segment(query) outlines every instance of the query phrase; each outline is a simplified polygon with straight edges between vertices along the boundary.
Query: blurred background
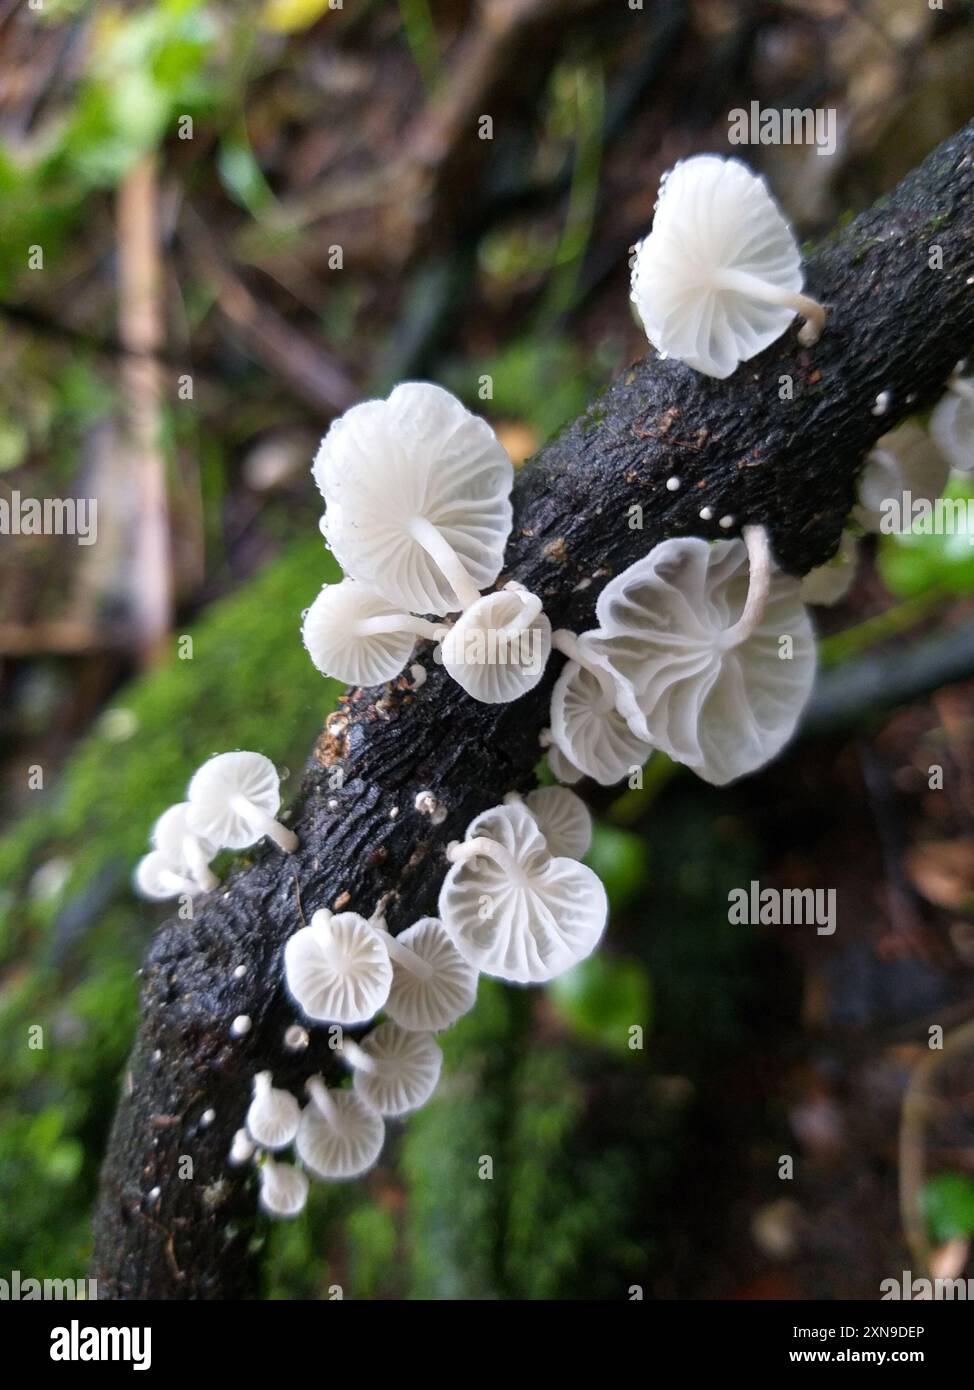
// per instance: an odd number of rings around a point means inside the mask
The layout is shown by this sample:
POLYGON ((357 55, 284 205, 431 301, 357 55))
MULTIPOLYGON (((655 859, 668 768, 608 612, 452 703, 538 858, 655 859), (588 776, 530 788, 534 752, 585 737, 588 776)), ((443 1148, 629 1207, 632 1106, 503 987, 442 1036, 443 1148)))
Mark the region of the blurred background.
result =
MULTIPOLYGON (((136 1014, 138 960, 164 910, 135 900, 129 879, 152 822, 211 751, 252 746, 292 771, 287 794, 338 691, 314 672, 297 636, 301 612, 336 568, 322 546, 309 461, 330 417, 406 377, 434 378, 489 418, 517 464, 647 347, 628 306, 628 255, 648 227, 661 171, 696 150, 727 152, 728 111, 746 105, 836 108, 838 148, 758 147, 737 151, 764 172, 803 237, 815 238, 874 199, 974 114, 974 8, 916 0, 391 0, 109 3, 0 1, 0 496, 98 498, 98 544, 52 535, 0 535, 0 1272, 63 1278, 83 1274, 97 1173, 136 1014)), ((313 1191, 305 1216, 266 1227, 266 1296, 425 1298, 701 1298, 872 1298, 904 1269, 974 1275, 974 1049, 957 1045, 974 1014, 974 662, 944 685, 944 653, 974 614, 974 550, 966 538, 868 539, 856 582, 839 608, 819 611, 829 698, 784 760, 741 785, 718 791, 655 758, 640 790, 593 791, 598 824, 591 860, 610 890, 612 925, 602 953, 546 992, 483 983, 476 1011, 446 1036, 447 1070, 437 1098, 401 1129, 365 1182, 313 1191), (750 881, 838 889, 839 930, 728 925, 727 892, 750 881), (495 1179, 473 1181, 471 1154, 495 1157, 495 1179), (932 1024, 954 1040, 941 1057, 927 1047, 932 1024), (892 710, 890 672, 911 672, 892 710)))

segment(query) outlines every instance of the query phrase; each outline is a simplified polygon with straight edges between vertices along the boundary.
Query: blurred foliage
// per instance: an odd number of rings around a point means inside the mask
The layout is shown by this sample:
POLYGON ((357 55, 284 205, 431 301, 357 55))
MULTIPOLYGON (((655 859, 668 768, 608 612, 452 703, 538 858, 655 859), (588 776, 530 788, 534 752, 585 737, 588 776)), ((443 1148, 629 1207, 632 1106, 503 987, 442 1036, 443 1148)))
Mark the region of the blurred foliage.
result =
POLYGON ((957 1237, 968 1239, 974 1236, 974 1181, 968 1176, 958 1173, 942 1173, 929 1180, 925 1185, 922 1194, 923 1210, 931 1236, 937 1243, 945 1243, 957 1237))
POLYGON ((970 507, 957 509, 960 524, 954 535, 926 534, 919 530, 881 538, 877 564, 885 586, 897 597, 913 598, 930 593, 965 596, 974 593, 974 531, 968 525, 969 516, 974 514, 974 481, 954 473, 944 494, 945 498, 968 502, 970 507))

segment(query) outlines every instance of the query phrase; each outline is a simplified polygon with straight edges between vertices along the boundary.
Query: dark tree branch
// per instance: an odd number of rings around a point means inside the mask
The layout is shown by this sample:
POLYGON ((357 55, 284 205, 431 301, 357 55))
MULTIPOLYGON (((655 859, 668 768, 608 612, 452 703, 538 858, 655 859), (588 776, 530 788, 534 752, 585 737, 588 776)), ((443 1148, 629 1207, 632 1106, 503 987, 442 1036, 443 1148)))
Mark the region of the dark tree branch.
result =
MULTIPOLYGON (((293 857, 263 850, 218 893, 200 902, 194 923, 170 922, 154 937, 143 971, 142 1020, 107 1153, 95 1225, 94 1273, 104 1297, 234 1298, 256 1291, 256 1260, 248 1252, 255 1206, 252 1178, 225 1163, 231 1137, 245 1113, 252 1074, 265 1067, 297 1091, 311 1071, 336 1072, 321 1029, 299 1057, 283 1049, 283 1032, 296 1015, 282 985, 281 949, 305 911, 342 904, 368 914, 386 893, 394 931, 435 909, 447 841, 462 835, 470 819, 512 789, 530 785, 559 661, 553 660, 539 688, 510 707, 477 705, 433 663, 427 647, 428 681, 415 692, 404 679, 381 691, 352 691, 316 743, 292 818, 302 846, 293 857), (418 791, 431 790, 447 813, 439 826, 414 808, 418 791), (240 1013, 252 1017, 252 1031, 235 1041, 229 1024, 240 1013), (193 1178, 178 1176, 183 1155, 192 1158, 193 1178), (341 791, 330 785, 339 768, 345 779, 341 791)), ((632 368, 518 476, 507 572, 543 597, 553 626, 589 627, 601 584, 666 536, 735 534, 748 521, 768 525, 779 561, 797 575, 826 560, 837 544, 864 454, 881 433, 936 399, 954 365, 974 343, 974 125, 936 150, 897 190, 835 236, 808 263, 809 291, 830 306, 829 326, 816 349, 801 350, 794 330, 724 383, 705 379, 678 363, 649 357, 632 368), (629 527, 629 507, 644 508, 644 530, 629 527), (929 269, 931 246, 943 247, 943 270, 929 269), (778 387, 785 376, 794 382, 794 400, 781 400, 778 387), (884 415, 872 413, 879 396, 890 402, 884 415), (704 504, 714 510, 711 524, 698 518, 704 504), (682 481, 676 493, 664 487, 671 475, 682 481)))

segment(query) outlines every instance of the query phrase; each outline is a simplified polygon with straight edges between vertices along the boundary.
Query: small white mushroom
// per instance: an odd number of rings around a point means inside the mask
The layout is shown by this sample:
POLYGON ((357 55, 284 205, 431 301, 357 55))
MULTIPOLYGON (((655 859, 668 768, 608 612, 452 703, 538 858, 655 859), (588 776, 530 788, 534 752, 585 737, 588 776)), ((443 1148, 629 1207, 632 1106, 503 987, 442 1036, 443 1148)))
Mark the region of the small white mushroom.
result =
POLYGON ((298 837, 275 818, 280 806, 280 779, 271 760, 256 752, 239 750, 213 756, 199 768, 189 783, 187 797, 191 807, 187 820, 196 833, 228 849, 240 850, 249 847, 266 834, 285 852, 293 852, 298 846, 298 837))
POLYGON ((474 1006, 477 990, 477 971, 460 955, 440 921, 431 917, 424 917, 395 937, 388 934, 386 940, 393 967, 392 985, 384 1009, 391 1019, 408 1031, 435 1032, 451 1026, 474 1006))
POLYGON ((510 703, 534 688, 541 679, 551 648, 551 625, 542 608, 541 600, 518 584, 509 584, 502 590, 485 595, 468 607, 443 639, 441 645, 443 664, 451 676, 474 698, 486 703, 510 703))
POLYGON ((230 1027, 231 1036, 235 1038, 240 1038, 246 1036, 250 1031, 252 1027, 252 1020, 249 1015, 242 1014, 235 1017, 232 1021, 230 1027))
POLYGON ((300 1115, 300 1108, 296 1099, 288 1091, 273 1087, 271 1071, 262 1071, 253 1077, 253 1098, 246 1115, 246 1128, 253 1140, 264 1148, 274 1150, 282 1148, 291 1143, 296 1133, 300 1115))
POLYGON ((167 809, 156 821, 151 834, 151 844, 182 874, 196 881, 200 891, 209 892, 217 886, 218 880, 208 866, 217 853, 218 845, 194 832, 187 819, 191 808, 189 802, 180 802, 167 809))
POLYGON ((348 575, 376 587, 392 604, 410 612, 443 615, 468 607, 497 579, 513 517, 509 497, 513 476, 512 464, 487 422, 468 412, 452 394, 429 383, 407 383, 397 386, 387 400, 357 404, 332 424, 319 449, 312 472, 327 504, 322 528, 330 547, 348 575))
POLYGON ((267 1154, 260 1166, 260 1203, 269 1214, 283 1218, 294 1217, 302 1211, 306 1203, 309 1185, 307 1176, 292 1164, 276 1161, 267 1154))
POLYGON ((384 1116, 400 1116, 421 1107, 431 1096, 439 1079, 443 1053, 430 1032, 408 1031, 391 1020, 376 1027, 359 1043, 346 1038, 341 1047, 341 1055, 353 1070, 355 1092, 367 1106, 384 1116))
POLYGON ((201 892, 200 884, 185 871, 181 871, 161 851, 153 850, 144 856, 137 865, 133 877, 133 885, 140 895, 149 899, 160 900, 186 894, 194 897, 201 892))
POLYGON ((941 495, 948 480, 950 466, 937 444, 920 426, 910 420, 882 437, 868 455, 858 483, 858 503, 850 515, 867 531, 878 532, 891 529, 886 518, 896 513, 909 530, 910 502, 917 500, 933 501, 941 495))
POLYGON ((306 1016, 315 1020, 350 1025, 369 1021, 386 1002, 392 982, 392 967, 384 936, 359 914, 352 912, 334 913, 320 908, 312 917, 310 924, 294 933, 285 944, 285 979, 290 992, 306 1016))
POLYGON ((485 974, 520 983, 536 983, 552 979, 591 953, 602 935, 608 915, 604 886, 591 869, 568 857, 553 857, 535 820, 523 803, 512 803, 493 808, 472 820, 463 843, 453 845, 447 853, 452 863, 439 896, 439 916, 460 954, 485 974))
POLYGON ((563 629, 553 635, 553 646, 570 656, 553 689, 550 715, 552 736, 557 748, 569 764, 602 785, 613 785, 627 775, 634 766, 641 767, 652 753, 652 745, 634 733, 619 707, 619 680, 591 645, 586 634, 579 638, 563 629))
POLYGON ((244 1128, 240 1128, 234 1134, 228 1160, 232 1166, 242 1166, 251 1160, 257 1150, 257 1146, 244 1128))
POLYGON ((371 1168, 379 1157, 384 1139, 384 1123, 380 1115, 351 1090, 328 1090, 321 1077, 311 1077, 306 1084, 311 1101, 302 1112, 295 1144, 297 1154, 309 1169, 320 1178, 334 1180, 356 1177, 371 1168))
POLYGON ((966 473, 974 472, 974 378, 965 378, 955 373, 947 383, 948 389, 933 410, 930 420, 930 431, 940 449, 954 469, 966 473))
POLYGON ((762 527, 746 526, 743 540, 709 543, 698 538, 668 539, 608 583, 596 604, 600 627, 589 641, 620 677, 620 707, 634 731, 713 784, 723 785, 762 766, 778 753, 792 734, 810 692, 815 670, 815 643, 808 616, 801 601, 799 581, 773 568, 767 536, 762 527))
POLYGON ((557 745, 552 740, 547 749, 547 758, 549 769, 558 782, 571 786, 576 784, 583 778, 584 774, 580 768, 576 767, 557 745))
POLYGON ((859 542, 857 538, 848 531, 844 531, 835 555, 825 564, 810 571, 801 581, 801 599, 807 604, 818 606, 834 606, 846 596, 854 580, 858 563, 859 542))
POLYGON ((566 788, 558 787, 541 787, 526 794, 525 803, 544 836, 551 854, 581 860, 588 853, 592 838, 592 819, 589 810, 580 797, 566 788))
POLYGON ((649 339, 662 354, 676 357, 700 372, 722 379, 783 335, 797 313, 805 319, 798 340, 808 347, 818 340, 825 323, 825 309, 804 293, 800 251, 793 233, 763 180, 738 160, 703 154, 678 163, 662 180, 651 234, 638 245, 632 273, 632 297, 649 339))
POLYGON ((346 578, 338 584, 325 585, 305 614, 302 632, 304 643, 314 664, 322 674, 356 686, 374 686, 394 679, 404 670, 418 638, 435 640, 447 631, 446 627, 404 612, 366 584, 346 578))

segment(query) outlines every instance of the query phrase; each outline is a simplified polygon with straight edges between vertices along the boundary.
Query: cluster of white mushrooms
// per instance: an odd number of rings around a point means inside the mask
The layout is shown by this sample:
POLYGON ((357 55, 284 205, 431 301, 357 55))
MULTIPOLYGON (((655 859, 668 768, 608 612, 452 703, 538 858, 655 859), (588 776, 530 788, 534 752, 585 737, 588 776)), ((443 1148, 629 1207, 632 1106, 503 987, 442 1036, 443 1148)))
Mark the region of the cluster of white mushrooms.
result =
MULTIPOLYGON (((358 404, 330 426, 312 468, 326 504, 321 530, 347 577, 324 588, 303 617, 303 641, 321 673, 363 687, 397 679, 420 641, 436 643, 436 657, 470 696, 488 703, 512 702, 539 683, 552 648, 568 658, 554 688, 544 744, 556 779, 615 784, 660 750, 716 786, 743 777, 776 756, 793 733, 813 684, 816 646, 805 603, 836 603, 854 574, 856 533, 845 532, 835 560, 799 581, 776 568, 765 528, 746 524, 739 539, 668 538, 608 583, 597 600, 597 627, 580 634, 552 629, 539 598, 512 581, 495 590, 512 522, 510 461, 489 425, 436 385, 407 382, 385 399, 358 404)), ((582 860, 589 847, 592 821, 582 801, 562 786, 511 796, 473 819, 462 842, 451 843, 437 911, 393 937, 380 906, 371 916, 320 909, 287 940, 284 952, 285 983, 305 1023, 329 1026, 329 1042, 352 1073, 351 1088, 329 1087, 319 1074, 304 1080, 305 1105, 263 1070, 254 1077, 252 1100, 230 1161, 258 1163, 262 1204, 272 1215, 293 1216, 306 1202, 309 1175, 336 1181, 366 1172, 380 1156, 387 1118, 403 1116, 428 1101, 439 1079, 443 1056, 435 1036, 473 1008, 479 973, 522 984, 547 982, 588 956, 598 945, 608 917, 604 887, 582 860), (358 1042, 344 1034, 384 1016, 358 1042), (296 1161, 279 1156, 293 1145, 296 1161)), ((652 233, 637 247, 631 295, 652 344, 703 374, 723 380, 802 318, 799 343, 811 348, 824 330, 826 310, 803 292, 801 257, 794 234, 761 179, 736 160, 704 156, 680 162, 662 182, 652 233)), ((274 766, 259 754, 238 752, 215 756, 192 777, 186 799, 160 817, 135 880, 152 898, 203 892, 216 885, 209 863, 219 848, 241 849, 265 835, 292 851, 297 838, 275 819, 281 796, 274 766)), ((938 496, 952 467, 974 471, 974 383, 956 372, 926 431, 909 424, 882 439, 863 472, 853 525, 878 530, 881 508, 891 495, 938 496)), ((293 1050, 309 1043, 304 1023, 293 1022, 284 1039, 293 1050)), ((230 1029, 240 1037, 250 1022, 244 1017, 230 1029)), ((890 408, 883 392, 874 414, 890 408)), ((426 672, 412 667, 417 690, 426 672)))
POLYGON ((134 874, 135 889, 150 900, 195 895, 213 890, 218 882, 209 865, 220 849, 242 850, 267 835, 285 852, 293 852, 299 843, 294 833, 276 819, 280 806, 280 780, 272 762, 262 754, 240 750, 214 755, 195 772, 187 788, 186 800, 170 807, 158 818, 151 832, 152 850, 139 861, 134 874))
POLYGON ((230 1162, 258 1161, 263 1207, 274 1216, 294 1216, 306 1202, 309 1174, 325 1181, 359 1177, 375 1163, 382 1148, 386 1119, 406 1115, 430 1099, 440 1076, 443 1055, 434 1035, 453 1024, 474 1006, 479 973, 525 984, 549 981, 591 953, 604 932, 607 900, 599 877, 577 860, 589 850, 592 820, 582 800, 564 788, 549 787, 507 800, 472 820, 464 840, 449 847, 451 867, 441 890, 438 917, 424 917, 394 938, 380 909, 368 919, 354 912, 319 911, 285 943, 284 970, 288 990, 307 1023, 329 1026, 331 1046, 352 1072, 352 1089, 329 1088, 319 1074, 306 1079, 307 1102, 303 1109, 289 1091, 273 1087, 270 1072, 258 1072, 244 1128, 235 1134, 230 1162), (343 1030, 373 1022, 380 1013, 386 1017, 357 1042, 343 1030), (275 1156, 293 1143, 297 1164, 275 1156))

